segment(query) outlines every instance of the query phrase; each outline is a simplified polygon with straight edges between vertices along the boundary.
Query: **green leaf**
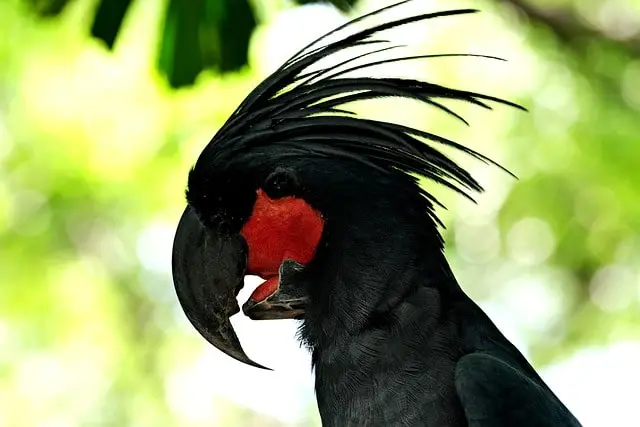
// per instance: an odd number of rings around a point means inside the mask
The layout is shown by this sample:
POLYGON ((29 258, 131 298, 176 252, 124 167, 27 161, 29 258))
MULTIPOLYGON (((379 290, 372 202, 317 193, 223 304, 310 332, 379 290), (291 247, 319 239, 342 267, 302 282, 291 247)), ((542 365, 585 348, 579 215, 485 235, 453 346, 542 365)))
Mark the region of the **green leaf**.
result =
MULTIPOLYGON (((247 0, 227 0, 224 18, 218 24, 220 39, 220 53, 218 65, 218 69, 223 72, 235 70, 244 66, 248 60, 248 52, 251 35, 256 26, 256 20, 254 16, 252 8, 247 0)), ((210 0, 207 4, 214 4, 220 0, 210 0)))
POLYGON ((199 28, 204 17, 204 0, 194 0, 187 2, 180 0, 170 0, 167 11, 159 58, 159 68, 167 77, 172 87, 179 87, 193 84, 196 77, 203 68, 200 44, 199 28))
POLYGON ((166 75, 171 86, 175 88, 191 85, 202 70, 206 68, 212 68, 223 72, 237 70, 247 63, 249 44, 251 35, 256 25, 254 14, 247 0, 192 0, 188 2, 180 0, 170 0, 167 12, 158 61, 161 72, 166 75))

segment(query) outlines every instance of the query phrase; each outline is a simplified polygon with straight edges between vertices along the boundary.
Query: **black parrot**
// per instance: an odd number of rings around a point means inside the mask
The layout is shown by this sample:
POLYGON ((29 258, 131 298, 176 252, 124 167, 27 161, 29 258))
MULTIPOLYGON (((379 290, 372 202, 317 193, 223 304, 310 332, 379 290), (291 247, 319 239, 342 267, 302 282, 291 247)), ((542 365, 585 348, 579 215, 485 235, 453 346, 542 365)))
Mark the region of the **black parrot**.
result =
POLYGON ((178 226, 173 252, 173 276, 180 303, 192 324, 211 344, 239 361, 262 368, 246 356, 228 318, 239 311, 236 298, 247 273, 267 279, 241 308, 252 319, 301 319, 300 339, 311 350, 319 412, 324 426, 464 426, 491 427, 576 426, 580 425, 519 352, 459 286, 445 258, 434 197, 418 185, 418 175, 468 196, 468 192, 483 190, 476 180, 439 150, 438 146, 452 147, 490 164, 490 159, 455 142, 424 130, 356 116, 345 108, 346 103, 384 97, 397 97, 417 100, 461 118, 440 101, 459 100, 490 109, 489 103, 517 105, 494 97, 411 79, 372 77, 353 77, 351 73, 377 64, 421 58, 466 55, 432 55, 361 61, 370 55, 395 48, 376 36, 384 30, 423 20, 471 13, 475 10, 455 10, 405 17, 348 34, 328 43, 326 38, 353 28, 355 23, 401 4, 405 1, 363 16, 325 35, 292 57, 251 92, 204 149, 188 176, 187 205, 178 226), (323 66, 317 62, 341 53, 338 63, 323 66))

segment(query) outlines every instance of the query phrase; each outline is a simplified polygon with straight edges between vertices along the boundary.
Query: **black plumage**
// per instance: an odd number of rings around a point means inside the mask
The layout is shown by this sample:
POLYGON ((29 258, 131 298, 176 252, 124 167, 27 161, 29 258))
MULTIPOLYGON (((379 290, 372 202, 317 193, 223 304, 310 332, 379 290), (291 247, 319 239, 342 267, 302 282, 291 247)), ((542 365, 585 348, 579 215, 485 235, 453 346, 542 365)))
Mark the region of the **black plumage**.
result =
POLYGON ((212 248, 230 254, 225 242, 240 233, 253 214, 260 189, 273 200, 300 198, 323 216, 324 228, 312 261, 280 275, 279 292, 304 305, 299 337, 312 352, 319 409, 324 426, 576 426, 580 425, 518 351, 459 286, 445 258, 435 207, 437 199, 418 185, 417 174, 469 197, 471 192, 483 190, 475 179, 438 149, 438 145, 452 147, 485 162, 496 164, 470 148, 424 130, 360 117, 347 110, 345 103, 383 97, 415 99, 464 120, 441 101, 454 99, 490 109, 490 102, 522 108, 499 98, 412 79, 352 76, 348 73, 382 63, 453 55, 434 55, 391 58, 355 65, 355 61, 395 47, 375 37, 384 30, 419 21, 466 14, 474 10, 457 10, 412 16, 377 25, 320 46, 327 36, 353 28, 355 23, 406 2, 404 1, 352 21, 306 47, 264 80, 239 106, 201 154, 189 176, 185 217, 191 225, 188 231, 178 230, 174 251, 174 276, 180 300, 193 325, 213 344, 240 360, 248 362, 228 321, 219 320, 208 311, 222 312, 227 317, 239 309, 228 297, 237 295, 241 273, 235 270, 246 261, 246 247, 236 260, 219 260, 222 271, 230 270, 228 284, 204 282, 206 269, 217 268, 202 260, 212 248), (332 66, 308 69, 333 54, 348 52, 354 48, 370 48, 332 66), (207 249, 189 248, 190 241, 206 242, 213 241, 207 249))

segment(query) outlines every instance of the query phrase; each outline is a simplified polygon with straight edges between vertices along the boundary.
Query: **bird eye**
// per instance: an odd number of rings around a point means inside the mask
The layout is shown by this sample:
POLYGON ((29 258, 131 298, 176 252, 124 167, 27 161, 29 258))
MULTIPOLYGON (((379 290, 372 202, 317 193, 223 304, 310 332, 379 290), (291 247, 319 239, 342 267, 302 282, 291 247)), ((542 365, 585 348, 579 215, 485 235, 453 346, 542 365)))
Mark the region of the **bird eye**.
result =
POLYGON ((281 198, 287 196, 292 196, 297 188, 297 178, 295 174, 291 169, 277 168, 267 178, 263 186, 263 189, 270 198, 281 198))

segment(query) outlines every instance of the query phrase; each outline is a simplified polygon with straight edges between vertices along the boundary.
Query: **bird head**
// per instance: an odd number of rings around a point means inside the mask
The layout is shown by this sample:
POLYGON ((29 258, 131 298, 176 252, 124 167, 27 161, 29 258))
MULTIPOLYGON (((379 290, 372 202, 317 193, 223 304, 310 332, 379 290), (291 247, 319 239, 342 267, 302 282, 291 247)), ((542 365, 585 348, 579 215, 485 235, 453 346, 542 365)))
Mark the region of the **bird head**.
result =
MULTIPOLYGON (((381 31, 414 22, 475 12, 471 10, 457 10, 411 16, 356 31, 330 43, 320 44, 330 35, 350 29, 357 22, 398 5, 394 5, 363 16, 327 34, 293 56, 251 92, 204 149, 188 175, 187 206, 178 225, 173 251, 173 276, 178 298, 190 322, 211 344, 235 359, 261 368, 246 355, 228 318, 240 310, 236 298, 246 275, 256 275, 265 279, 243 306, 243 312, 252 319, 280 319, 303 318, 323 300, 324 306, 351 315, 370 312, 389 291, 378 277, 399 273, 390 268, 368 265, 379 261, 367 251, 396 247, 400 252, 414 252, 416 248, 393 244, 401 234, 412 232, 403 229, 403 218, 414 216, 428 225, 421 232, 433 241, 435 252, 442 249, 434 210, 435 198, 418 185, 417 175, 465 194, 482 189, 472 176, 439 150, 439 145, 457 149, 488 163, 492 160, 455 142, 429 132, 388 122, 363 118, 346 109, 345 104, 376 98, 397 97, 417 100, 462 119, 440 101, 457 100, 488 108, 490 102, 519 106, 491 96, 450 88, 418 80, 384 77, 351 77, 352 72, 379 64, 421 58, 399 56, 365 62, 357 62, 396 47, 372 37, 381 31), (344 303, 335 298, 334 282, 338 281, 340 261, 356 255, 362 272, 381 270, 367 281, 369 299, 353 291, 344 303), (330 66, 313 66, 337 53, 353 52, 356 47, 359 52, 330 66), (377 230, 377 241, 359 245, 372 228, 377 230), (310 286, 309 276, 323 277, 310 286)), ((483 56, 466 54, 422 55, 422 59, 446 56, 483 56)))

